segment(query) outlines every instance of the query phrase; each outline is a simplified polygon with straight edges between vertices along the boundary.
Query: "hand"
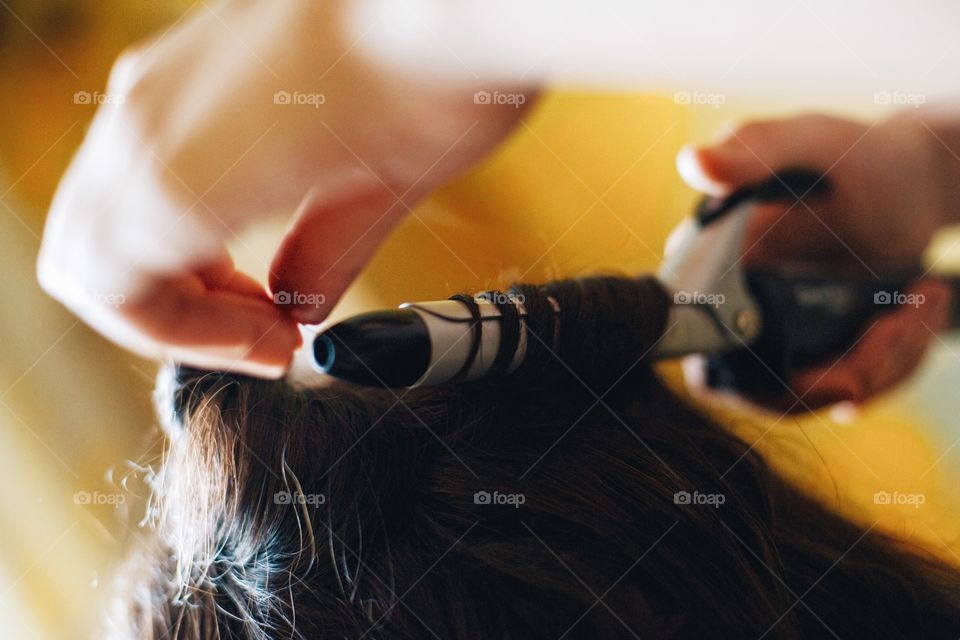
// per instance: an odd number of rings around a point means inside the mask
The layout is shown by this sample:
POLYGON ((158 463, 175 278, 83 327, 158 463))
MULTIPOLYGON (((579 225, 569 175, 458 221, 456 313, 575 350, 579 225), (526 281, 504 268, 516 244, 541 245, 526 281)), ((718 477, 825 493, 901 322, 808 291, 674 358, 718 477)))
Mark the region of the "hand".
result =
POLYGON ((493 87, 439 84, 400 74, 365 54, 367 44, 346 18, 351 2, 253 0, 206 7, 178 27, 122 56, 112 72, 107 96, 54 199, 41 248, 37 273, 44 288, 104 335, 143 356, 181 361, 198 367, 228 369, 269 377, 282 375, 300 339, 296 322, 319 323, 388 233, 419 199, 476 162, 505 137, 522 112, 513 104, 492 104, 474 100, 474 91, 493 87), (279 304, 258 282, 236 271, 224 245, 251 223, 275 215, 290 215, 298 209, 270 269, 270 286, 279 304))
MULTIPOLYGON (((755 122, 737 128, 709 147, 684 149, 678 158, 678 169, 690 185, 712 195, 722 196, 737 188, 763 181, 778 171, 805 167, 824 174, 832 189, 825 195, 760 206, 746 234, 743 261, 751 265, 810 264, 868 278, 885 268, 917 264, 935 231, 945 223, 948 206, 947 166, 934 135, 912 116, 903 114, 872 126, 823 115, 808 115, 787 120, 755 122)), ((946 326, 949 297, 947 285, 927 277, 903 293, 916 294, 923 303, 876 316, 858 342, 839 359, 796 372, 787 379, 781 399, 751 399, 780 410, 808 410, 843 401, 859 403, 895 385, 916 370, 933 335, 946 326)))

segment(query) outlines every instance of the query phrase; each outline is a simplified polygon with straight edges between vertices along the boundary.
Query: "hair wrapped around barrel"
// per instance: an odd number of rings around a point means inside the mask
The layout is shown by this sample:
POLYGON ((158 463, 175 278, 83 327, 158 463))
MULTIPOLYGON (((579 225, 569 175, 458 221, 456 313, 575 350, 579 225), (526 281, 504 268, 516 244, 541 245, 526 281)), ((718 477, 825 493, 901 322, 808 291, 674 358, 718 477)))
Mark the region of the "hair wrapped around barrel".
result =
MULTIPOLYGON (((500 346, 488 379, 500 379, 509 384, 537 384, 555 381, 559 378, 573 376, 600 393, 625 376, 650 354, 665 329, 670 300, 667 293, 655 278, 591 277, 556 281, 543 285, 515 284, 505 292, 487 292, 481 295, 499 308, 502 316, 500 346), (506 373, 523 329, 520 324, 525 323, 526 337, 525 358, 514 372, 506 373), (519 305, 526 314, 517 313, 519 305)), ((460 295, 453 297, 472 307, 476 316, 476 329, 479 333, 479 316, 473 296, 460 295)), ((469 369, 472 359, 463 369, 469 369)))

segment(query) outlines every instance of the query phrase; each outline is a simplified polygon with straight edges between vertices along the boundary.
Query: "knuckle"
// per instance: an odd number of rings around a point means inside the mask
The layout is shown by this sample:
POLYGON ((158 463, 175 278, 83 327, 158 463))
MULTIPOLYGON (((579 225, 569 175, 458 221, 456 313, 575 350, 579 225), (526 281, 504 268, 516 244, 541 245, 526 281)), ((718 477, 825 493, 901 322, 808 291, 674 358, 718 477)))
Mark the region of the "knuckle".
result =
POLYGON ((109 73, 107 86, 111 93, 127 95, 131 89, 143 76, 143 47, 135 46, 122 51, 113 64, 109 73))

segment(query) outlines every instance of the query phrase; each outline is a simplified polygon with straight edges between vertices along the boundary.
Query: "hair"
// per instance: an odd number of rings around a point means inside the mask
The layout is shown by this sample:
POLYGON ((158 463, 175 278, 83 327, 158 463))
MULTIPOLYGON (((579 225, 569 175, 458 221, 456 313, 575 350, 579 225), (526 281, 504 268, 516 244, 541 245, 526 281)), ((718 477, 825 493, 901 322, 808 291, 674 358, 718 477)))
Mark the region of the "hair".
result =
POLYGON ((118 608, 113 611, 114 637, 156 639, 357 639, 758 638, 956 638, 960 632, 960 572, 931 555, 844 519, 779 477, 749 445, 675 396, 660 382, 645 355, 663 333, 669 300, 655 280, 608 277, 517 287, 528 311, 529 354, 519 370, 499 380, 398 391, 335 384, 321 389, 296 389, 285 383, 181 368, 159 405, 172 418, 166 460, 154 477, 149 536, 120 573, 118 608), (550 297, 562 311, 555 325, 550 297))

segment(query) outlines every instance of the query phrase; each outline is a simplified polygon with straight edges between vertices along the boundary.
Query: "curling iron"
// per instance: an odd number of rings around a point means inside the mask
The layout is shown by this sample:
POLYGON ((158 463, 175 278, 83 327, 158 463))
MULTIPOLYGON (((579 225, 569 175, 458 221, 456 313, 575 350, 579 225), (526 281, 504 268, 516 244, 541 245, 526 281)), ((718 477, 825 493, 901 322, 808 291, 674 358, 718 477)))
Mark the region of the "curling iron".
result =
MULTIPOLYGON (((924 274, 919 264, 913 268, 853 279, 778 268, 745 266, 741 259, 745 233, 758 204, 823 192, 830 187, 821 175, 795 169, 722 198, 708 198, 674 231, 674 249, 658 271, 657 278, 672 297, 666 330, 651 355, 660 360, 695 354, 707 355, 708 385, 756 394, 777 393, 791 370, 839 356, 853 343, 872 315, 897 307, 908 284, 924 274)), ((463 299, 402 304, 398 309, 375 311, 347 318, 316 336, 313 347, 315 366, 322 372, 355 384, 395 388, 425 386, 484 378, 495 369, 499 375, 515 370, 524 360, 528 337, 522 323, 526 313, 522 299, 511 299, 511 293, 485 292, 469 303, 463 299), (520 335, 506 335, 501 321, 504 313, 516 314, 520 319, 520 335)), ((951 326, 960 326, 960 294, 952 296, 951 326)), ((959 294, 958 282, 947 279, 959 294)))

